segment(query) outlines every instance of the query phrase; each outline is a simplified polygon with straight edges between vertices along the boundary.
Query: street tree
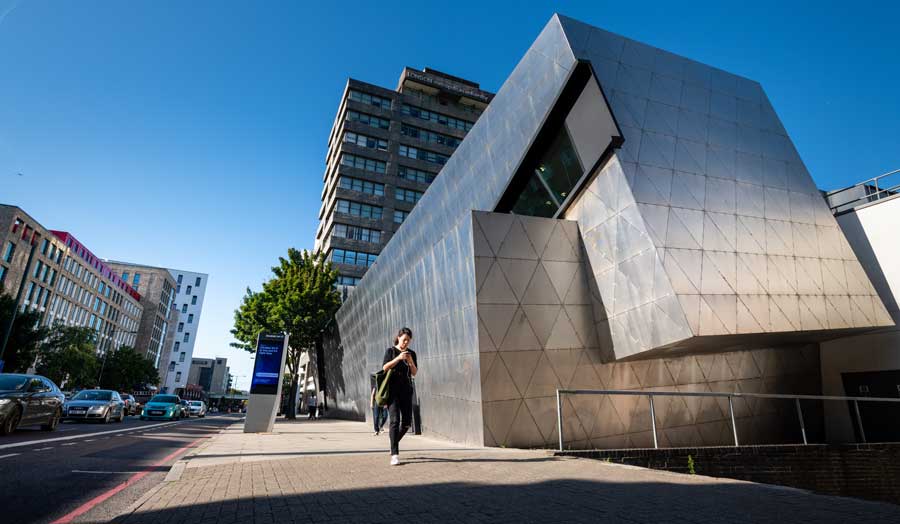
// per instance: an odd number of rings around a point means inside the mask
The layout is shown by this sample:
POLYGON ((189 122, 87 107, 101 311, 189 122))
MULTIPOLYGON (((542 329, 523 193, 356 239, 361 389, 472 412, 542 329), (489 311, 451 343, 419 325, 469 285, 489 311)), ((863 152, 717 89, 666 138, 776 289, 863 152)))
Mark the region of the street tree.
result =
MULTIPOLYGON (((41 314, 38 310, 29 309, 24 312, 18 312, 14 321, 6 349, 1 358, 6 362, 2 371, 10 373, 23 373, 34 363, 40 342, 47 336, 48 330, 40 326, 41 314)), ((4 334, 16 305, 14 297, 6 293, 0 293, 0 338, 4 334)))
POLYGON ((287 372, 290 377, 290 392, 287 417, 295 418, 300 361, 304 351, 312 360, 314 344, 322 329, 340 305, 340 295, 336 288, 337 271, 322 253, 315 254, 290 248, 286 257, 279 257, 279 264, 272 268, 272 278, 264 283, 261 291, 255 292, 248 288, 241 305, 235 312, 235 327, 231 331, 236 341, 232 346, 254 352, 257 338, 261 333, 284 332, 290 337, 286 362, 287 372))
POLYGON ((96 331, 86 327, 66 326, 58 323, 51 329, 49 338, 39 347, 37 371, 61 386, 70 389, 93 387, 97 382, 97 374, 99 370, 99 361, 96 355, 96 331))
POLYGON ((126 346, 114 351, 110 351, 102 367, 103 371, 101 377, 100 384, 102 388, 120 391, 131 391, 136 385, 146 383, 155 384, 159 383, 159 375, 156 367, 153 362, 132 348, 126 346))

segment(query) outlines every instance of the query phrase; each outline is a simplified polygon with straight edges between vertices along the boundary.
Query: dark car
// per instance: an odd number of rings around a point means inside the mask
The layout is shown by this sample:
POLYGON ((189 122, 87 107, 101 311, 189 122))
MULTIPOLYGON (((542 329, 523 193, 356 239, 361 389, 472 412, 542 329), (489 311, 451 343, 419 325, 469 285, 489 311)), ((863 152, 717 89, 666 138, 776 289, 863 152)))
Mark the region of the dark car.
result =
POLYGON ((126 408, 126 415, 138 415, 137 403, 133 396, 129 394, 124 393, 120 393, 120 396, 125 404, 126 408))
POLYGON ((112 420, 123 422, 126 415, 125 404, 117 391, 93 389, 81 391, 66 402, 63 408, 63 415, 66 420, 97 420, 106 423, 112 420))
POLYGON ((40 424, 42 429, 46 431, 52 431, 56 429, 62 416, 62 407, 65 400, 64 396, 55 383, 44 377, 37 375, 0 373, 0 434, 5 435, 13 432, 17 427, 40 424))

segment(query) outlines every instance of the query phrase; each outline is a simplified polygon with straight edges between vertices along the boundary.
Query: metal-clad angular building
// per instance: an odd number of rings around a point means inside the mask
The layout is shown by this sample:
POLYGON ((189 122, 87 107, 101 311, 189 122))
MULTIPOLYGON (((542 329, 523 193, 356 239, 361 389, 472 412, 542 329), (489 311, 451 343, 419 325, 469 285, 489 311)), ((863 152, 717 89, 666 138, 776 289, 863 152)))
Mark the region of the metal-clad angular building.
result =
MULTIPOLYGON (((327 356, 328 396, 338 411, 358 418, 368 411, 369 380, 398 327, 411 326, 421 365, 416 389, 425 430, 456 440, 485 445, 540 446, 555 443, 555 388, 676 389, 685 391, 820 392, 818 341, 893 322, 810 177, 788 135, 758 83, 560 16, 554 16, 511 74, 488 107, 337 316, 337 329, 327 356)), ((569 445, 579 447, 639 446, 649 442, 649 410, 638 399, 576 398, 566 402, 564 434, 569 445)), ((727 413, 714 399, 674 399, 656 407, 663 445, 717 444, 730 438, 727 413)), ((790 440, 796 422, 778 406, 761 401, 735 406, 742 443, 790 440)))

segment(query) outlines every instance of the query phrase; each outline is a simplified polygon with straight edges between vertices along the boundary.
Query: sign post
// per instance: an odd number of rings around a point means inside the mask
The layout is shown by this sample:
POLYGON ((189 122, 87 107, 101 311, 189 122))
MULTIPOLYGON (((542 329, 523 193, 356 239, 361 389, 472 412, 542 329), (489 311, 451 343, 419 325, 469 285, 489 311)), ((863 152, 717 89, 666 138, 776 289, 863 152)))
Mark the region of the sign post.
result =
POLYGON ((284 334, 261 335, 257 339, 256 357, 251 381, 250 392, 244 428, 244 433, 268 433, 272 431, 282 388, 282 380, 286 357, 288 341, 288 336, 284 334))

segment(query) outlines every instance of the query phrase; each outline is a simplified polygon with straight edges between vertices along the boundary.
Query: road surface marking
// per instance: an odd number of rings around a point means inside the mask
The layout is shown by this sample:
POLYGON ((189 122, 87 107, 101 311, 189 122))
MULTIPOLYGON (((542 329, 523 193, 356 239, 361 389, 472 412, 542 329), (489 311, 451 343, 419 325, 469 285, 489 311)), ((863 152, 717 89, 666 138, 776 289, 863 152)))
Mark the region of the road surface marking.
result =
MULTIPOLYGON (((117 433, 122 433, 123 430, 118 429, 104 432, 85 433, 76 435, 39 440, 0 445, 0 450, 9 448, 53 442, 64 441, 117 433)), ((145 426, 139 426, 133 429, 124 430, 128 432, 134 431, 139 429, 152 428, 166 426, 175 424, 175 422, 168 422, 145 426)), ((87 439, 86 442, 90 442, 96 439, 87 439)))
POLYGON ((60 445, 62 446, 69 446, 76 445, 76 443, 74 442, 70 442, 68 443, 64 443, 60 445))
POLYGON ((46 447, 33 450, 34 451, 43 451, 53 449, 52 445, 51 447, 46 447))
POLYGON ((150 467, 129 477, 125 482, 92 499, 69 513, 52 522, 51 524, 69 524, 76 518, 86 513, 101 503, 137 482, 158 467, 162 466, 167 462, 201 441, 212 437, 201 437, 182 447, 174 451, 150 467))
POLYGON ((9 453, 11 454, 0 455, 0 459, 7 458, 15 456, 20 455, 20 453, 9 453))

